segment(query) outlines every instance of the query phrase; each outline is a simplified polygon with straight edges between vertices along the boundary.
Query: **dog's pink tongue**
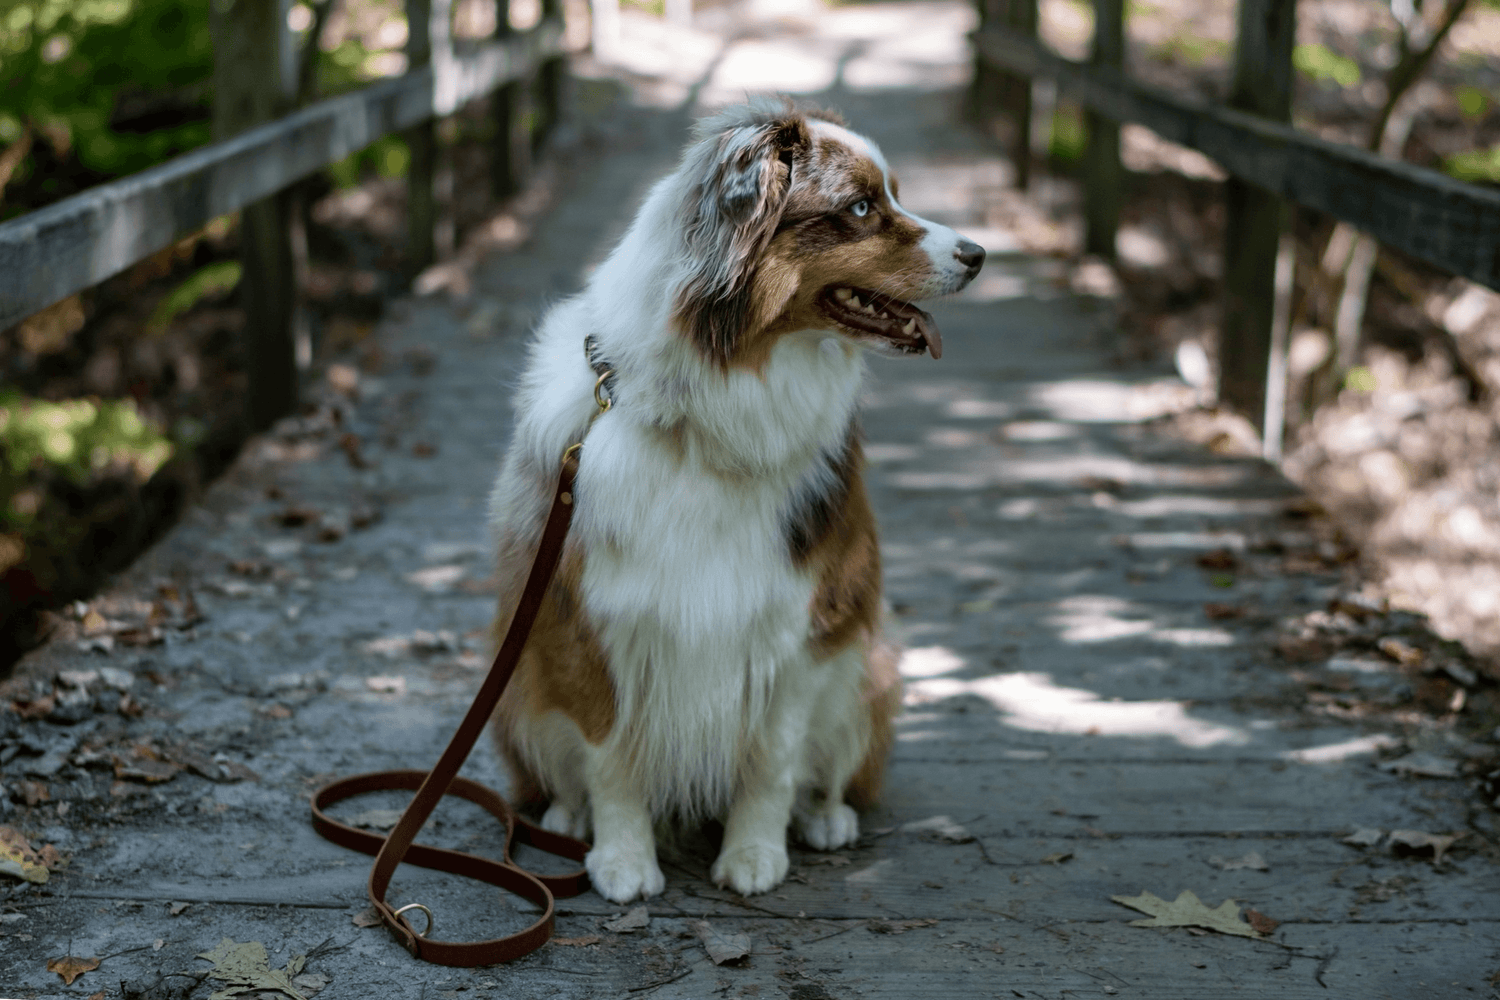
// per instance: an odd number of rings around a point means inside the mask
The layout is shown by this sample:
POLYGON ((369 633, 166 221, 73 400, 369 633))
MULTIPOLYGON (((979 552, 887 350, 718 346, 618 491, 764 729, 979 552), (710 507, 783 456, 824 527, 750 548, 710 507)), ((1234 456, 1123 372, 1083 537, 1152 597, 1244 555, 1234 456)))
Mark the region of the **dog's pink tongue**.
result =
POLYGON ((942 343, 937 324, 930 314, 923 310, 919 310, 917 331, 926 343, 928 353, 934 360, 942 357, 942 343))

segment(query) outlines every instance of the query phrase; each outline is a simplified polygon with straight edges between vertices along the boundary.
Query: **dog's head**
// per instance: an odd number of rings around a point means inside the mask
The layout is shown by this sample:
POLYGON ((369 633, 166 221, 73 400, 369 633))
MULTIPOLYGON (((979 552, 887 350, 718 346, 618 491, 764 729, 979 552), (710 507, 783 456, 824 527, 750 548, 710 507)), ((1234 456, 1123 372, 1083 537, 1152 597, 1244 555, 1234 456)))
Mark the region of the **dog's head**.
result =
POLYGON ((689 183, 681 209, 686 271, 674 304, 677 325, 707 356, 722 364, 756 364, 782 334, 805 330, 827 330, 884 353, 941 355, 941 343, 935 322, 912 301, 959 291, 980 271, 985 251, 950 228, 907 213, 898 202, 898 183, 875 144, 845 128, 834 114, 763 105, 735 108, 702 122, 682 168, 689 183))

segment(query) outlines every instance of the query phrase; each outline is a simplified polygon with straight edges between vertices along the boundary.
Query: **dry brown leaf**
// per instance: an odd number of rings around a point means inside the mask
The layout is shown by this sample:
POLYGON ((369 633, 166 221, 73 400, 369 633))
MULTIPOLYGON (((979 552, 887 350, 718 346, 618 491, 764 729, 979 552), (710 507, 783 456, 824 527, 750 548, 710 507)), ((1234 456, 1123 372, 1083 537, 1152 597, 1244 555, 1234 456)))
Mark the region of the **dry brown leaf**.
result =
POLYGON ((623 914, 605 921, 603 925, 604 929, 617 933, 629 933, 649 928, 650 920, 648 909, 645 905, 640 905, 623 914))
POLYGON ((1070 851, 1063 851, 1050 854, 1040 859, 1039 863, 1050 864, 1055 866, 1059 866, 1064 862, 1073 858, 1074 854, 1070 851))
POLYGON ((1246 912, 1246 917, 1250 925, 1254 930, 1263 935, 1269 935, 1278 927, 1280 922, 1261 913, 1250 907, 1246 912))
POLYGON ((263 944, 259 941, 238 943, 225 936, 212 952, 201 953, 197 956, 215 963, 215 968, 208 973, 210 977, 230 984, 227 988, 213 993, 208 1000, 229 1000, 239 994, 255 991, 268 990, 279 991, 296 1000, 308 999, 292 985, 292 979, 300 974, 305 963, 305 956, 293 956, 284 970, 271 970, 267 953, 263 944))
POLYGON ((584 947, 600 944, 601 938, 596 935, 588 935, 590 936, 572 937, 553 937, 551 942, 555 945, 565 947, 584 947))
POLYGON ((188 902, 171 902, 168 907, 169 916, 178 916, 192 905, 188 902))
POLYGON ((906 823, 900 827, 902 832, 921 834, 925 837, 946 843, 961 844, 974 841, 975 837, 964 827, 945 815, 936 815, 923 820, 906 823))
POLYGON ((14 828, 3 826, 0 830, 0 874, 8 875, 38 884, 46 883, 49 876, 48 866, 42 856, 32 848, 28 841, 14 828))
POLYGON ((1431 850, 1434 864, 1441 864, 1444 855, 1463 834, 1448 836, 1431 834, 1423 831, 1411 830, 1393 830, 1390 835, 1390 846, 1398 853, 1408 853, 1415 854, 1431 850))
POLYGON ((1378 845, 1383 841, 1385 836, 1384 832, 1377 828, 1358 828, 1350 835, 1342 839, 1342 843, 1359 847, 1369 847, 1378 845))
POLYGON ((354 926, 363 928, 376 927, 382 925, 382 920, 378 910, 374 906, 370 906, 353 915, 351 919, 354 926))
POLYGON ((100 991, 89 996, 86 1000, 105 1000, 106 996, 106 991, 100 991))
POLYGON ((46 970, 60 975, 66 985, 70 986, 80 975, 99 968, 100 960, 96 958, 80 958, 69 956, 61 958, 51 959, 47 962, 46 970))
POLYGON ((1218 908, 1209 909, 1191 890, 1183 890, 1176 899, 1170 903, 1149 892, 1142 892, 1138 897, 1111 896, 1112 901, 1150 915, 1152 919, 1131 921, 1129 925, 1139 927, 1196 927, 1231 935, 1257 938, 1261 936, 1253 927, 1239 919, 1239 905, 1232 899, 1225 899, 1218 908))
POLYGON ((706 952, 715 965, 738 962, 750 954, 752 941, 746 933, 725 933, 715 929, 708 921, 698 921, 692 926, 704 945, 706 952))

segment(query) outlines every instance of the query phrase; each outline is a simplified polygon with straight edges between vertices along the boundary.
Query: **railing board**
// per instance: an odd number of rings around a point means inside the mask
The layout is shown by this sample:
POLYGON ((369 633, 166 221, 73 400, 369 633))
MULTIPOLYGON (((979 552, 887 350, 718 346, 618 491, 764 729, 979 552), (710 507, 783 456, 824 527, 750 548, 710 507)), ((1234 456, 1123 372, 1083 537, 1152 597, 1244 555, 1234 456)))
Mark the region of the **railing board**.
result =
POLYGON ((1053 77, 1063 89, 1093 109, 1118 120, 1140 123, 1169 140, 1204 152, 1231 173, 1272 192, 1355 225, 1386 244, 1457 275, 1500 291, 1500 192, 1457 181, 1441 173, 1329 141, 1285 125, 1162 91, 1101 67, 1091 67, 1059 57, 1027 39, 993 28, 974 35, 980 55, 1002 69, 1027 75, 1053 77))
POLYGON ((448 111, 504 82, 522 77, 539 60, 562 53, 562 25, 547 21, 532 32, 511 36, 456 55, 436 86, 433 69, 421 69, 319 103, 226 140, 190 152, 150 169, 89 190, 0 225, 0 329, 116 274, 221 215, 253 203, 387 135, 448 111))

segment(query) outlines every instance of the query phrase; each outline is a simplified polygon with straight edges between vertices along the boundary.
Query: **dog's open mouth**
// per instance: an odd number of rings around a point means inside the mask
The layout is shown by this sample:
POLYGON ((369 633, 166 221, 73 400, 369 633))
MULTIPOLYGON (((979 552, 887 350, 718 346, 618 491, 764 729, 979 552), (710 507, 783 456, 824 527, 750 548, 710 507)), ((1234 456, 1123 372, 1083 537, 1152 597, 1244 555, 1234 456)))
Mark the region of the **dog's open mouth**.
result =
POLYGON ((929 353, 934 359, 941 357, 942 346, 939 332, 932 316, 913 304, 878 293, 847 287, 836 287, 826 292, 823 297, 825 308, 837 322, 854 330, 885 340, 899 350, 911 354, 929 353))

